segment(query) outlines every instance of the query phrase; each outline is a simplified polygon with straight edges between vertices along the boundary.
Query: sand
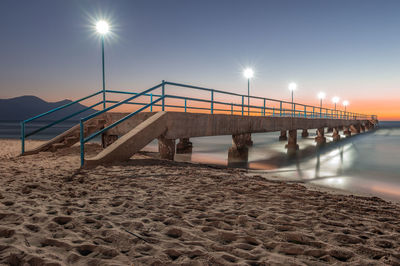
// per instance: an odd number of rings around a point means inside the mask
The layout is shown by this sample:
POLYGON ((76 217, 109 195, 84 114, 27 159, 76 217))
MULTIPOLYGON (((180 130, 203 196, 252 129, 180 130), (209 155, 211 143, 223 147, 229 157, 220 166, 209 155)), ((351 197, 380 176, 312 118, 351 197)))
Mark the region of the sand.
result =
MULTIPOLYGON (((354 265, 400 265, 400 205, 373 198, 335 194, 307 189, 303 185, 267 180, 259 176, 246 176, 243 170, 221 168, 159 160, 142 153, 129 162, 91 169, 79 170, 79 147, 75 146, 55 153, 41 153, 37 155, 17 157, 20 146, 18 141, 0 140, 1 149, 0 154, 0 263, 15 265, 318 265, 347 263, 354 265)), ((89 155, 100 148, 94 143, 87 148, 89 155)))

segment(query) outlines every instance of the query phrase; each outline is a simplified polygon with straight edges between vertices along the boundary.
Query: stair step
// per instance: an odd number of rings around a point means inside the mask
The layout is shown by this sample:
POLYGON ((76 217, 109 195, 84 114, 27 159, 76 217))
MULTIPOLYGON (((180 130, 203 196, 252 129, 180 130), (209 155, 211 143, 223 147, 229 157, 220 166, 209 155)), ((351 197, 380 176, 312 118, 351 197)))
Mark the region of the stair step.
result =
POLYGON ((51 145, 51 151, 56 151, 58 149, 65 147, 65 144, 63 143, 55 143, 51 145))

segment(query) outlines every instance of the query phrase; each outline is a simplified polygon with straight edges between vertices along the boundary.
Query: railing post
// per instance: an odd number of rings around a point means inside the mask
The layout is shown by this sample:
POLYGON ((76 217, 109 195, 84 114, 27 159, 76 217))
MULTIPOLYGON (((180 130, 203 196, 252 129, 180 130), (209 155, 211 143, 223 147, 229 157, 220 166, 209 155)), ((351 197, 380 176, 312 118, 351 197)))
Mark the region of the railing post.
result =
POLYGON ((244 114, 244 97, 242 94, 242 117, 244 114))
POLYGON ((162 111, 165 111, 165 97, 164 99, 165 93, 165 80, 162 80, 162 98, 163 96, 162 103, 162 111))
POLYGON ((231 103, 231 115, 233 115, 233 103, 231 103))
POLYGON ((280 116, 282 116, 282 102, 280 100, 280 116))
POLYGON ((263 111, 263 115, 266 116, 266 100, 264 97, 264 103, 263 107, 264 105, 263 111))
POLYGON ((213 114, 213 108, 214 102, 213 104, 214 96, 214 90, 211 90, 211 114, 213 114))
POLYGON ((313 118, 315 118, 315 107, 313 107, 312 119, 313 118))
POLYGON ((295 112, 296 108, 296 104, 294 102, 292 106, 293 110, 292 111, 294 115, 292 116, 296 117, 296 110, 295 112))
POLYGON ((23 122, 25 121, 21 122, 21 155, 23 155, 25 151, 25 122, 23 122))
POLYGON ((307 118, 306 107, 305 105, 304 108, 304 117, 307 118))
POLYGON ((85 154, 84 147, 84 125, 81 119, 80 122, 80 155, 81 167, 83 167, 84 163, 84 155, 85 157, 84 152, 85 154))
POLYGON ((187 98, 185 98, 184 103, 184 110, 186 114, 187 108, 187 98))
POLYGON ((273 113, 272 115, 274 118, 275 114, 275 107, 273 107, 273 113))
POLYGON ((151 103, 150 108, 150 112, 152 112, 153 108, 153 103, 152 105, 153 99, 153 95, 151 92, 150 97, 150 101, 151 103))

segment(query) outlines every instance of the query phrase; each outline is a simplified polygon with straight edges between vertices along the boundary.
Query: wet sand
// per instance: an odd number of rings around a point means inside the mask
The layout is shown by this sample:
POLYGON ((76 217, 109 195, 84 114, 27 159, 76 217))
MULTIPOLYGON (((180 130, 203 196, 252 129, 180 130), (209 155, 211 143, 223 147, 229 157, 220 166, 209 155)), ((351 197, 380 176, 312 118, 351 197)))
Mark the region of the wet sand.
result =
MULTIPOLYGON (((247 176, 245 171, 237 169, 228 169, 185 163, 170 162, 153 158, 144 153, 137 154, 130 162, 79 170, 79 147, 75 146, 61 151, 21 157, 14 157, 19 153, 20 143, 15 140, 0 140, 0 263, 15 265, 281 265, 318 265, 346 263, 356 265, 400 265, 400 206, 377 198, 343 195, 308 189, 302 185, 269 180, 259 176, 247 176)), ((97 144, 88 145, 88 156, 101 148, 97 144)))

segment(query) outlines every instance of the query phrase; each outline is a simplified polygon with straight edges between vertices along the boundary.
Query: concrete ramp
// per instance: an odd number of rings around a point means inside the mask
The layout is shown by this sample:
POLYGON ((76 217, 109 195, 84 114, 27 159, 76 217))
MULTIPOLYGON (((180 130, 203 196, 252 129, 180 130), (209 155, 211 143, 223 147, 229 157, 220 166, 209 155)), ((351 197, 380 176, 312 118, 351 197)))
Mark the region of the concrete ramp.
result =
MULTIPOLYGON (((25 151, 23 155, 29 155, 34 154, 45 151, 49 151, 53 152, 60 149, 72 146, 80 140, 80 125, 78 124, 68 130, 64 132, 50 140, 35 148, 31 150, 25 151)), ((100 118, 95 118, 88 121, 87 125, 84 132, 85 137, 103 128, 107 120, 100 118)))
POLYGON ((116 161, 123 161, 127 160, 143 148, 153 140, 161 135, 166 132, 167 128, 167 112, 158 112, 144 121, 128 132, 121 137, 109 146, 103 150, 96 156, 92 158, 85 159, 84 166, 87 167, 95 166, 101 164, 108 163, 116 161))

